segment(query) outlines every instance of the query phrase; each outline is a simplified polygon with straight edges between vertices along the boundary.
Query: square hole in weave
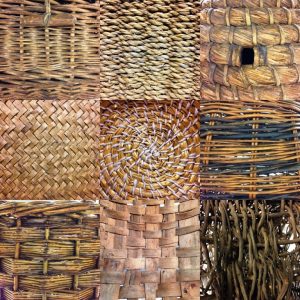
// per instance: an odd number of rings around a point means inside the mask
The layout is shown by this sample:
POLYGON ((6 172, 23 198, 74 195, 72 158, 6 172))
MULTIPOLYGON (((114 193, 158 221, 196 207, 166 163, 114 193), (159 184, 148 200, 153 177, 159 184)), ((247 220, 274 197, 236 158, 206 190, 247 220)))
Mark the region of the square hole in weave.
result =
POLYGON ((253 48, 244 48, 242 49, 241 58, 241 64, 244 65, 253 65, 254 63, 254 59, 255 55, 254 50, 253 48))
POLYGON ((0 129, 0 166, 1 170, 0 177, 1 184, 0 199, 27 199, 31 200, 44 199, 99 199, 99 168, 97 164, 97 148, 99 136, 100 106, 99 101, 95 100, 1 100, 0 105, 1 124, 0 129))
POLYGON ((199 111, 200 105, 199 101, 101 101, 100 146, 100 190, 101 198, 108 200, 113 199, 128 202, 136 200, 146 203, 152 202, 163 203, 167 200, 186 200, 199 198, 199 176, 200 160, 199 111))

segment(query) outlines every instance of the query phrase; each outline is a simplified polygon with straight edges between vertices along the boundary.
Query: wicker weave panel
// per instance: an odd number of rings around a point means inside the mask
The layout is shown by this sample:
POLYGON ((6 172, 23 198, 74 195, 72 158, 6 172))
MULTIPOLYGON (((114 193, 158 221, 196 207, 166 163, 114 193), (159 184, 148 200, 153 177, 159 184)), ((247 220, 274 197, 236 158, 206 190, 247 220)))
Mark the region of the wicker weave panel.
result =
POLYGON ((0 165, 1 171, 0 180, 1 184, 0 197, 2 199, 95 199, 99 193, 99 175, 97 161, 97 146, 99 135, 99 120, 100 105, 99 101, 93 100, 1 100, 0 105, 1 124, 0 129, 0 165))
POLYGON ((65 299, 91 300, 99 298, 99 286, 100 282, 99 259, 100 242, 99 238, 99 206, 91 202, 60 201, 56 202, 9 202, 0 204, 0 285, 3 289, 1 299, 65 299))
POLYGON ((179 204, 167 199, 163 205, 144 205, 137 200, 131 205, 121 204, 117 202, 102 200, 101 204, 101 254, 101 291, 100 300, 106 300, 127 299, 136 298, 155 299, 159 297, 163 299, 199 299, 200 266, 199 231, 199 200, 190 200, 179 204))
POLYGON ((299 197, 287 197, 284 201, 282 197, 274 197, 273 201, 247 201, 231 200, 227 197, 223 197, 224 200, 212 201, 213 199, 203 195, 202 199, 211 201, 202 201, 200 214, 201 220, 201 299, 278 299, 300 299, 300 289, 299 280, 300 272, 300 235, 298 230, 300 222, 300 206, 299 197))
POLYGON ((101 101, 101 124, 100 169, 101 173, 100 182, 101 199, 118 201, 123 204, 137 199, 146 203, 163 203, 167 200, 175 200, 180 201, 199 198, 200 194, 200 176, 199 172, 200 162, 200 140, 199 131, 200 121, 199 117, 200 101, 130 101, 126 102, 114 101, 101 101))
POLYGON ((104 100, 169 100, 199 99, 199 43, 198 39, 199 29, 197 14, 199 1, 183 0, 155 0, 135 1, 109 0, 100 4, 100 58, 101 62, 100 83, 100 97, 104 100))
POLYGON ((0 4, 1 17, 0 24, 0 55, 1 59, 0 74, 0 97, 15 99, 55 99, 59 98, 68 99, 95 98, 99 96, 99 74, 100 70, 99 59, 99 8, 100 0, 58 0, 10 1, 2 0, 0 4), (47 2, 51 4, 47 16, 47 2))

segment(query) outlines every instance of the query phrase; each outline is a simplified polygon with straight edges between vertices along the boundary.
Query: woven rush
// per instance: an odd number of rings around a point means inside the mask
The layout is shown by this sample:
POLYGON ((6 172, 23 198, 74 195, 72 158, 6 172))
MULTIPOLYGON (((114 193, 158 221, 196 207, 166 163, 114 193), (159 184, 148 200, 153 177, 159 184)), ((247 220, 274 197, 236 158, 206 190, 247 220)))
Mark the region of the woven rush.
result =
POLYGON ((1 299, 9 300, 22 299, 67 299, 90 300, 99 298, 100 273, 99 264, 100 239, 99 234, 99 205, 89 201, 82 202, 78 201, 28 201, 7 201, 0 205, 0 284, 3 289, 1 299))
POLYGON ((102 199, 118 201, 125 204, 134 200, 138 200, 148 204, 154 203, 158 204, 168 200, 174 200, 183 201, 191 199, 199 199, 200 192, 199 188, 200 180, 199 168, 200 164, 200 142, 199 131, 200 121, 199 117, 200 101, 136 101, 132 102, 112 101, 101 101, 100 156, 100 194, 102 199))
POLYGON ((135 1, 107 0, 100 4, 100 59, 101 63, 100 80, 100 98, 105 100, 199 100, 199 20, 198 16, 199 8, 199 2, 190 0, 153 0, 135 1))
POLYGON ((99 28, 100 0, 12 0, 0 0, 0 55, 1 59, 0 72, 0 97, 8 99, 66 99, 99 98, 99 74, 100 70, 99 53, 99 28))
POLYGON ((300 286, 299 282, 300 270, 300 234, 298 229, 300 222, 300 204, 299 197, 278 197, 272 201, 258 200, 251 201, 229 200, 226 196, 219 200, 213 200, 205 197, 204 199, 209 201, 201 201, 200 218, 201 242, 200 246, 201 252, 201 299, 300 299, 300 286))
POLYGON ((99 194, 99 168, 97 164, 99 135, 100 109, 100 103, 96 100, 1 100, 0 105, 0 180, 1 184, 0 199, 28 199, 32 200, 41 199, 96 199, 99 194))

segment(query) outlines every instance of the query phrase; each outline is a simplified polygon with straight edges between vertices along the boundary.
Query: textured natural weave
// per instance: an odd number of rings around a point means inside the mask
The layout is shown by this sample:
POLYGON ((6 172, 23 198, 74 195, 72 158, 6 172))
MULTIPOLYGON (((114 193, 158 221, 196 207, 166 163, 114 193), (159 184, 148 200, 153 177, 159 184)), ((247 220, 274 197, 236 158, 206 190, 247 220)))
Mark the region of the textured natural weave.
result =
POLYGON ((159 204, 169 200, 185 201, 191 199, 199 199, 200 193, 200 176, 199 172, 200 164, 200 139, 199 132, 200 121, 199 117, 200 101, 130 101, 126 102, 118 101, 101 101, 100 146, 100 191, 101 199, 118 201, 125 204, 129 201, 138 200, 148 204, 159 204))
POLYGON ((96 199, 99 194, 99 165, 97 165, 98 153, 100 113, 100 101, 92 100, 0 100, 0 181, 1 185, 0 194, 0 199, 96 199))
MULTIPOLYGON (((202 201, 200 216, 201 220, 201 299, 286 299, 300 299, 300 233, 299 229, 300 219, 300 203, 298 197, 290 197, 285 200, 261 201, 234 201, 230 200, 216 201, 202 201)), ((205 196, 202 200, 208 200, 205 196)))
POLYGON ((104 100, 186 100, 199 100, 199 27, 197 14, 199 10, 199 2, 194 0, 151 0, 137 1, 107 0, 101 2, 100 9, 100 59, 101 63, 100 80, 100 97, 104 100))
POLYGON ((9 300, 20 299, 42 300, 47 299, 58 300, 68 299, 86 300, 99 299, 99 286, 100 282, 99 259, 100 242, 99 237, 99 206, 90 202, 61 201, 57 202, 8 202, 0 204, 0 285, 3 289, 1 299, 9 300))
POLYGON ((100 70, 99 51, 99 28, 100 0, 0 0, 0 7, 0 97, 14 99, 64 99, 99 98, 99 74, 100 70))
POLYGON ((112 200, 108 201, 104 200, 100 201, 101 211, 100 217, 101 229, 101 278, 101 300, 132 299, 185 299, 194 300, 199 299, 200 268, 199 199, 183 201, 179 204, 172 200, 166 200, 163 204, 143 205, 143 201, 134 201, 133 205, 121 204, 117 201, 112 200))
POLYGON ((201 101, 202 105, 200 118, 202 123, 201 130, 202 183, 203 191, 210 192, 212 197, 223 199, 222 193, 243 196, 254 200, 257 196, 286 195, 300 192, 299 138, 298 125, 299 120, 300 78, 300 25, 299 1, 228 1, 226 7, 219 1, 200 1, 200 29, 201 101))
POLYGON ((208 93, 213 93, 216 100, 223 98, 226 93, 231 92, 235 98, 244 97, 246 92, 252 98, 264 100, 269 99, 270 86, 276 86, 275 98, 292 100, 300 97, 300 52, 299 48, 300 36, 300 11, 294 7, 299 7, 299 1, 291 1, 292 5, 284 4, 280 1, 275 5, 261 1, 262 5, 259 8, 249 3, 236 1, 223 8, 221 4, 216 1, 210 5, 207 1, 202 1, 200 15, 200 46, 201 75, 202 79, 201 90, 201 98, 213 97, 208 93), (247 56, 243 52, 245 48, 252 49, 254 57, 253 63, 243 64, 243 58, 247 56), (208 8, 209 6, 220 7, 221 8, 208 8))
POLYGON ((287 101, 264 101, 254 100, 235 102, 225 99, 219 101, 202 101, 201 118, 201 158, 202 162, 201 173, 201 184, 204 191, 223 192, 248 196, 252 199, 258 195, 273 195, 295 193, 300 193, 300 158, 299 129, 297 125, 300 120, 299 114, 300 108, 298 104, 287 101))

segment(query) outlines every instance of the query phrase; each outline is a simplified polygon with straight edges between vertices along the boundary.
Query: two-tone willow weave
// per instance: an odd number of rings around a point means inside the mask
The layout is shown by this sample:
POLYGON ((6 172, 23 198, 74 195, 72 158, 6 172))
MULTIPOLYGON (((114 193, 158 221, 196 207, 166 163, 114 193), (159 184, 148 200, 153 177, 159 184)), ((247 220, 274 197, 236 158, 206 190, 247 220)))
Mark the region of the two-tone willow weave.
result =
POLYGON ((100 101, 91 100, 0 100, 0 181, 1 185, 0 194, 0 199, 33 199, 96 199, 99 194, 99 166, 97 165, 98 153, 100 113, 100 101))
POLYGON ((12 202, 0 203, 0 285, 3 289, 1 299, 10 300, 21 300, 25 299, 38 300, 46 299, 57 300, 90 300, 99 299, 100 274, 99 265, 99 251, 100 247, 99 226, 99 206, 91 202, 64 201, 54 202, 12 202))
POLYGON ((22 0, 18 1, 0 0, 0 7, 0 97, 12 99, 66 99, 99 98, 99 73, 100 69, 99 52, 99 28, 100 0, 22 0))
POLYGON ((199 27, 197 15, 198 11, 198 1, 184 0, 154 0, 134 1, 108 0, 102 2, 100 6, 100 98, 104 100, 186 100, 199 100, 199 27))
POLYGON ((199 172, 200 164, 200 141, 199 130, 200 122, 199 117, 200 101, 130 101, 126 102, 114 101, 101 101, 100 148, 100 194, 102 199, 118 201, 123 204, 137 199, 146 203, 163 203, 167 200, 174 200, 183 201, 191 199, 199 199, 200 191, 199 186, 200 176, 199 172))

